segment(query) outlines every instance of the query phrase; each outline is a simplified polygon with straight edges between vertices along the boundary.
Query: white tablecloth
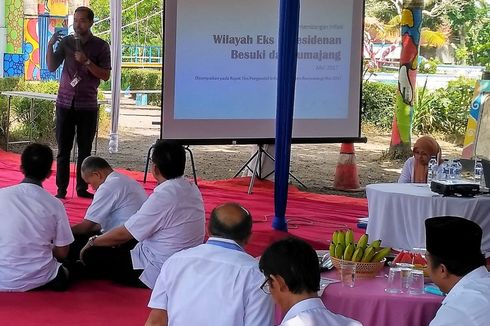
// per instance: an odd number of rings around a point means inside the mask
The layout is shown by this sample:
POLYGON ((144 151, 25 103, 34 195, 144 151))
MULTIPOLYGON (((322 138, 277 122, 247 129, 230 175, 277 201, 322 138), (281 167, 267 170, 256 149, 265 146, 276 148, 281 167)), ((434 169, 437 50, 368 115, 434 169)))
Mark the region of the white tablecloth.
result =
POLYGON ((490 196, 479 196, 471 198, 444 197, 431 191, 428 185, 422 184, 396 184, 374 184, 366 186, 366 191, 368 202, 369 219, 367 229, 367 233, 370 239, 382 239, 382 246, 389 246, 393 248, 409 250, 416 248, 425 248, 425 219, 437 216, 449 215, 463 217, 473 221, 480 225, 483 230, 482 251, 488 256, 490 252, 490 196))

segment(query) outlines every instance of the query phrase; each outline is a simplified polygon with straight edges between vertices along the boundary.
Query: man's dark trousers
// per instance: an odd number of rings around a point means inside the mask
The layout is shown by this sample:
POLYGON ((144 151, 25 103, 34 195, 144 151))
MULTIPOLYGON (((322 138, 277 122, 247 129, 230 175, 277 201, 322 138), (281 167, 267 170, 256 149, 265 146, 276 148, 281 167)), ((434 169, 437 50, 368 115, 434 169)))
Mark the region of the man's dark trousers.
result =
POLYGON ((88 187, 87 183, 81 178, 81 165, 84 159, 91 155, 92 143, 97 129, 98 109, 86 110, 78 110, 74 108, 67 108, 56 106, 56 138, 58 146, 56 182, 58 189, 58 194, 65 196, 69 182, 70 174, 70 157, 76 131, 76 140, 78 148, 78 153, 76 177, 76 189, 77 193, 86 191, 88 187))

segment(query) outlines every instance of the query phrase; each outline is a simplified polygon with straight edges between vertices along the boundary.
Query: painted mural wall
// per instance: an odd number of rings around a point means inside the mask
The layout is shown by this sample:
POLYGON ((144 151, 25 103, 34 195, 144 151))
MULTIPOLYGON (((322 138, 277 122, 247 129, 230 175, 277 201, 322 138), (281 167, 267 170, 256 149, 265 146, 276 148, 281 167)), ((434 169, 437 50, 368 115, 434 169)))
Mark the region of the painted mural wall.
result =
POLYGON ((65 29, 65 34, 67 34, 68 28, 68 20, 69 8, 75 6, 82 5, 88 1, 60 0, 0 0, 0 6, 4 5, 5 26, 0 26, 5 32, 6 36, 5 47, 0 48, 0 59, 4 65, 0 72, 0 77, 24 77, 25 80, 40 80, 59 79, 61 75, 61 67, 54 73, 49 72, 47 68, 47 64, 45 59, 47 44, 56 29, 65 29))

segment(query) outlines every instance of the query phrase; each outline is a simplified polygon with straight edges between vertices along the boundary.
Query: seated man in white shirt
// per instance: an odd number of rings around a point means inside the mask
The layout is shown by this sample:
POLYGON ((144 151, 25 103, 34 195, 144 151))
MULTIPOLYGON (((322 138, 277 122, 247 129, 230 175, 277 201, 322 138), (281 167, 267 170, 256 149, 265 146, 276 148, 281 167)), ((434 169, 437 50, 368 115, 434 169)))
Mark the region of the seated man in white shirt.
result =
POLYGON ((272 325, 273 317, 273 307, 271 298, 259 289, 264 278, 258 268, 257 260, 245 252, 244 247, 250 237, 252 228, 252 219, 249 212, 237 203, 228 203, 217 207, 212 211, 208 227, 209 239, 206 243, 194 248, 188 249, 175 254, 168 259, 163 266, 154 289, 148 306, 152 309, 146 324, 147 326, 160 325, 205 325, 262 326, 272 325))
POLYGON ((428 218, 425 222, 426 230, 426 243, 428 267, 428 271, 432 280, 442 291, 447 294, 430 326, 449 326, 454 325, 481 326, 490 324, 490 274, 486 267, 486 260, 480 249, 482 237, 482 230, 479 225, 471 221, 460 217, 446 216, 428 218))
POLYGON ((139 210, 122 225, 111 230, 99 236, 92 236, 80 253, 80 259, 88 266, 96 266, 100 269, 106 270, 112 280, 129 285, 153 288, 164 262, 173 254, 181 250, 197 246, 204 241, 205 218, 203 201, 199 190, 196 185, 187 180, 184 175, 186 157, 183 146, 174 142, 161 140, 155 144, 151 158, 152 162, 152 174, 156 178, 158 185, 139 210), (139 241, 135 246, 131 244, 133 240, 139 241))
POLYGON ((88 208, 83 221, 71 227, 73 233, 75 237, 75 241, 70 247, 70 255, 71 260, 78 260, 81 248, 87 243, 89 237, 109 231, 114 228, 122 225, 133 215, 137 212, 148 197, 142 186, 135 180, 127 176, 114 171, 107 161, 101 157, 93 156, 89 156, 83 162, 81 168, 81 175, 84 181, 92 187, 95 192, 93 200, 91 204, 88 208))
POLYGON ((42 182, 50 176, 53 159, 53 154, 49 146, 38 144, 30 144, 24 150, 21 157, 21 168, 25 177, 20 184, 0 189, 0 291, 17 292, 26 291, 38 288, 47 288, 59 291, 67 290, 68 284, 68 276, 67 272, 58 260, 64 259, 68 255, 69 245, 73 239, 65 209, 61 202, 43 189, 42 182))
POLYGON ((316 252, 310 245, 303 241, 295 238, 288 238, 274 243, 268 247, 260 258, 259 267, 266 278, 261 287, 265 292, 271 294, 274 300, 279 306, 285 315, 280 326, 315 326, 319 325, 340 326, 357 326, 362 324, 346 317, 328 311, 317 294, 320 284, 320 273, 318 259, 316 252))

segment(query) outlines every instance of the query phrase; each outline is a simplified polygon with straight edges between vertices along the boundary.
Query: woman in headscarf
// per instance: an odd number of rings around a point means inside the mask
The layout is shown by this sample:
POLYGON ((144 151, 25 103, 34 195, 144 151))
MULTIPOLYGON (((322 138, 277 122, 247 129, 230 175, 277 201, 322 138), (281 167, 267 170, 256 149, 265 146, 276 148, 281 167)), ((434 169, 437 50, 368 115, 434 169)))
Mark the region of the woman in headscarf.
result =
POLYGON ((428 163, 432 156, 435 156, 438 164, 442 161, 441 156, 441 148, 435 139, 429 136, 423 136, 416 141, 413 148, 413 156, 408 159, 405 163, 397 183, 427 183, 428 163))

